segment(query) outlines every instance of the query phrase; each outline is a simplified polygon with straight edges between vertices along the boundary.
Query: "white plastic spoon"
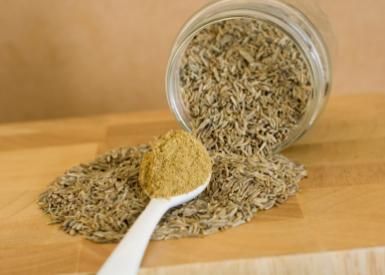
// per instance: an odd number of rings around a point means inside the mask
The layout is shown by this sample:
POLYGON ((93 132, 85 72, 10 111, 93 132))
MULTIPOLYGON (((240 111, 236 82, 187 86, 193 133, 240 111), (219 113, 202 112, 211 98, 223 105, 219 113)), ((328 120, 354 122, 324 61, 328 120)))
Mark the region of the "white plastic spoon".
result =
POLYGON ((151 199, 148 205, 135 222, 98 272, 97 275, 132 275, 137 274, 145 251, 153 231, 161 218, 168 209, 184 203, 194 198, 204 191, 210 180, 211 174, 204 183, 194 190, 188 193, 172 197, 168 199, 156 198, 151 199))

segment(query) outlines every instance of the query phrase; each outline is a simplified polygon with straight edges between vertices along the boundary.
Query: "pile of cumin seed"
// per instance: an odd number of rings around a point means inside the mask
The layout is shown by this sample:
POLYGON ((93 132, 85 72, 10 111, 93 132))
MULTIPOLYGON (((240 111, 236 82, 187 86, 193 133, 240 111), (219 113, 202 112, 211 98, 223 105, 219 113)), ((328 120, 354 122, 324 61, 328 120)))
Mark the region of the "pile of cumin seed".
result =
MULTIPOLYGON (((298 190, 298 183, 307 174, 302 165, 293 162, 281 155, 273 153, 276 146, 281 143, 301 120, 312 92, 309 68, 302 54, 291 38, 276 26, 263 21, 239 18, 214 23, 197 33, 188 46, 182 59, 180 73, 181 92, 184 104, 190 115, 191 125, 195 134, 208 149, 213 159, 213 174, 208 188, 195 199, 181 206, 172 209, 164 216, 153 235, 152 239, 168 239, 211 234, 249 221, 257 212, 281 204, 298 190)), ((48 214, 53 223, 58 223, 63 230, 71 235, 80 234, 95 242, 108 242, 120 240, 149 201, 138 182, 139 166, 144 153, 149 150, 148 144, 114 149, 101 155, 88 164, 81 164, 70 169, 51 183, 46 191, 40 195, 38 202, 41 209, 48 214)))

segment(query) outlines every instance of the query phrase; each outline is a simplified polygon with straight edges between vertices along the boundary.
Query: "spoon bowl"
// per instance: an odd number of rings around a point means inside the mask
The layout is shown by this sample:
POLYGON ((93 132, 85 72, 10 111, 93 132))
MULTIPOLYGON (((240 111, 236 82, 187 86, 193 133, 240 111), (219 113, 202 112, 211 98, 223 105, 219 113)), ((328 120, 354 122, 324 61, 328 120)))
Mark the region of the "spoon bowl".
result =
POLYGON ((187 193, 167 198, 152 198, 147 206, 131 227, 124 237, 98 272, 97 275, 132 275, 137 274, 142 259, 151 236, 159 221, 165 213, 169 209, 189 201, 196 197, 205 190, 209 183, 211 177, 211 173, 204 183, 193 190, 187 193))
POLYGON ((171 208, 187 202, 195 198, 196 197, 205 190, 209 183, 210 179, 210 176, 203 184, 199 186, 195 189, 187 193, 181 195, 173 196, 167 199, 163 198, 155 198, 151 200, 167 200, 170 207, 171 208))

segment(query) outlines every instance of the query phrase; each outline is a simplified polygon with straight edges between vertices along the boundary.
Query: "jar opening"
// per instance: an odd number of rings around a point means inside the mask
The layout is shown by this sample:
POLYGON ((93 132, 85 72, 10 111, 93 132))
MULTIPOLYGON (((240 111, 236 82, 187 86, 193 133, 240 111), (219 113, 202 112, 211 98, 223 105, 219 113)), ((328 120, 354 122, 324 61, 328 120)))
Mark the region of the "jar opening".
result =
POLYGON ((190 131, 192 129, 191 118, 180 92, 181 86, 180 82, 182 61, 183 56, 187 48, 194 37, 203 30, 214 24, 231 20, 243 19, 256 20, 262 21, 275 26, 284 32, 297 46, 304 58, 311 75, 310 81, 313 88, 309 96, 304 114, 300 119, 297 126, 292 128, 288 137, 276 146, 276 151, 279 151, 291 144, 304 134, 309 127, 313 124, 321 109, 329 90, 330 72, 326 48, 314 27, 303 17, 297 12, 293 13, 292 8, 286 5, 284 10, 281 5, 278 8, 269 4, 261 5, 258 1, 254 1, 252 7, 239 5, 223 8, 222 10, 214 12, 210 9, 206 10, 206 14, 204 18, 200 18, 201 13, 198 13, 185 27, 177 40, 170 59, 167 74, 166 86, 169 104, 175 115, 178 121, 185 129, 190 131), (260 6, 255 6, 257 2, 260 6))

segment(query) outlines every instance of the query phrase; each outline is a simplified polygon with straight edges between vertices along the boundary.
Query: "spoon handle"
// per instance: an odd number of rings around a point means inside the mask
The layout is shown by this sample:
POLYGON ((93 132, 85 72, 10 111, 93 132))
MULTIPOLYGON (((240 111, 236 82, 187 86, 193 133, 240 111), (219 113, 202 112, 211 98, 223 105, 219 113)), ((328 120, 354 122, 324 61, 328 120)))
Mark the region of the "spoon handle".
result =
POLYGON ((168 201, 164 199, 152 199, 145 209, 137 219, 123 238, 110 256, 97 273, 99 275, 132 275, 137 274, 143 256, 154 229, 161 218, 168 209, 169 207, 168 201))

